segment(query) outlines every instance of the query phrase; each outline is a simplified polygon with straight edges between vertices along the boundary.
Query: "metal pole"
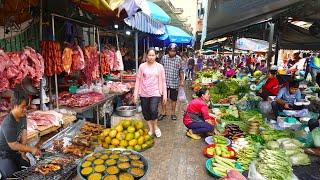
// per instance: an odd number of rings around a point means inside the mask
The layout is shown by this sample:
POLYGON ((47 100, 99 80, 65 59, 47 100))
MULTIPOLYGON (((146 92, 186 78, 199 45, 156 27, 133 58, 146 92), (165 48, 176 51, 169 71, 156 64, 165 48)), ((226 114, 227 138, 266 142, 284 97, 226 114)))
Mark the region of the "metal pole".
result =
MULTIPOLYGON (((39 31, 39 39, 41 43, 42 40, 42 30, 43 16, 42 5, 43 7, 43 2, 44 1, 40 0, 40 18, 39 22, 40 20, 39 24, 40 22, 39 31)), ((43 94, 44 93, 43 90, 44 92, 43 86, 44 82, 43 81, 43 77, 40 81, 40 110, 44 110, 44 102, 43 97, 44 99, 43 94)))
POLYGON ((272 60, 272 56, 271 58, 272 52, 273 39, 274 35, 274 23, 270 23, 269 36, 269 40, 268 38, 269 44, 269 48, 267 61, 267 65, 268 69, 270 68, 270 64, 272 60))
POLYGON ((102 64, 101 55, 102 51, 101 53, 100 41, 99 28, 97 28, 97 32, 98 46, 98 50, 100 53, 99 52, 99 57, 100 69, 101 77, 103 80, 102 68, 102 64))
POLYGON ((135 53, 136 67, 136 72, 138 72, 138 31, 136 31, 135 34, 135 53))
POLYGON ((148 35, 147 40, 147 49, 151 48, 150 47, 150 39, 148 35))
POLYGON ((279 54, 279 37, 280 39, 279 35, 279 33, 276 39, 276 45, 275 54, 275 58, 274 65, 277 65, 278 64, 278 60, 279 56, 278 58, 279 54))
MULTIPOLYGON (((55 74, 55 86, 56 100, 57 109, 59 109, 59 104, 58 89, 57 74, 55 74)), ((52 31, 53 41, 55 41, 55 29, 54 25, 55 25, 54 17, 52 14, 52 31)), ((54 68, 56 69, 58 67, 54 68)), ((56 66, 56 64, 54 65, 56 66)))
POLYGON ((144 54, 146 51, 146 43, 144 38, 143 40, 143 46, 144 54))
POLYGON ((236 41, 236 37, 234 34, 233 38, 233 42, 232 51, 232 61, 235 65, 235 45, 236 41))
POLYGON ((95 40, 96 42, 95 35, 95 25, 93 28, 93 46, 95 46, 96 45, 95 40))

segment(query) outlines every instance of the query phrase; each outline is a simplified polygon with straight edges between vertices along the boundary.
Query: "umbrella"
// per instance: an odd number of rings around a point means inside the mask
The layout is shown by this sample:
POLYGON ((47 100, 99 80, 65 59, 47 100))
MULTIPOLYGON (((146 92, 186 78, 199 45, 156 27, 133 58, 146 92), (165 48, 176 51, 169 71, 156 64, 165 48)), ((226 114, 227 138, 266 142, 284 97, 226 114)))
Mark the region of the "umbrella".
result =
POLYGON ((183 30, 177 27, 169 25, 166 25, 166 33, 157 38, 159 39, 159 40, 172 42, 175 43, 181 43, 186 44, 191 43, 192 39, 192 36, 187 33, 183 30))
POLYGON ((152 2, 148 1, 147 2, 149 8, 149 12, 148 10, 143 10, 145 14, 149 15, 152 19, 156 20, 164 24, 169 24, 171 20, 170 16, 162 9, 159 6, 152 2))

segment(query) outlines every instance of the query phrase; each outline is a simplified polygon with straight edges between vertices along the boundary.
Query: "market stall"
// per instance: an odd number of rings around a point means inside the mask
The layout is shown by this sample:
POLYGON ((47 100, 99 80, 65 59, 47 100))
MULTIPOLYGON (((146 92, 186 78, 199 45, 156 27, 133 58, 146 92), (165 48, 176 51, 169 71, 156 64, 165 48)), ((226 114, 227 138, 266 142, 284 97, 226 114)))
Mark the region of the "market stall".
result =
POLYGON ((197 77, 194 81, 192 87, 195 92, 204 87, 208 88, 212 99, 209 104, 210 110, 214 117, 220 121, 216 128, 215 134, 211 136, 206 137, 204 141, 208 144, 203 150, 203 155, 209 159, 206 162, 205 166, 209 174, 216 178, 242 178, 236 173, 229 172, 229 170, 234 170, 244 175, 249 179, 290 179, 294 178, 303 179, 315 179, 320 176, 315 165, 320 162, 320 158, 314 154, 310 154, 308 148, 316 147, 317 139, 315 139, 316 130, 310 132, 308 126, 308 120, 318 118, 317 111, 310 101, 313 99, 313 104, 318 97, 314 95, 316 88, 300 85, 301 93, 306 94, 304 99, 294 104, 302 108, 298 110, 284 110, 282 114, 275 119, 267 119, 272 112, 271 107, 272 98, 268 101, 264 101, 256 95, 256 89, 249 87, 256 83, 252 78, 246 77, 239 79, 229 79, 222 77, 218 71, 203 71, 198 73, 197 77))
POLYGON ((132 176, 139 178, 147 174, 148 168, 148 162, 141 154, 135 151, 141 151, 151 147, 154 142, 151 136, 148 135, 146 130, 142 121, 129 119, 120 122, 112 129, 103 127, 103 126, 81 120, 70 126, 64 129, 42 144, 41 148, 44 154, 36 164, 29 168, 15 173, 16 178, 28 179, 33 178, 37 179, 46 178, 60 179, 69 178, 77 172, 78 176, 82 178, 85 178, 90 175, 92 171, 87 168, 94 164, 95 173, 98 173, 101 177, 105 175, 114 175, 121 176, 129 170, 127 176, 132 176), (97 171, 98 167, 100 168, 107 169, 109 173, 105 174, 104 171, 97 171), (114 173, 109 172, 112 169, 116 169, 114 173), (105 150, 104 148, 109 149, 108 148, 113 150, 105 150), (115 161, 119 159, 119 164, 115 161), (118 154, 122 154, 120 158, 118 154))

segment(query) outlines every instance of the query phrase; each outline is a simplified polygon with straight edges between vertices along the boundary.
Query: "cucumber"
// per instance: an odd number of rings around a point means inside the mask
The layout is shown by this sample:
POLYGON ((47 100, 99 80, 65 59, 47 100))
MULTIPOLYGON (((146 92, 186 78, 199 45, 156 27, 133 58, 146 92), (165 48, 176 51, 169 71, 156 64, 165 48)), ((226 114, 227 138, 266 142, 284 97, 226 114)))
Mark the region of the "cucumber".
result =
POLYGON ((215 157, 217 162, 220 164, 222 164, 222 163, 227 165, 228 166, 232 168, 235 168, 235 161, 233 162, 226 158, 219 157, 215 157))
POLYGON ((216 159, 217 163, 226 168, 232 169, 233 168, 235 167, 231 166, 230 165, 225 163, 219 159, 216 159))
POLYGON ((225 177, 227 174, 227 173, 219 170, 219 168, 214 167, 213 170, 215 174, 221 177, 225 177))
POLYGON ((223 165, 216 163, 211 164, 215 167, 217 167, 221 170, 223 170, 227 172, 227 171, 232 169, 233 168, 223 166, 223 165))

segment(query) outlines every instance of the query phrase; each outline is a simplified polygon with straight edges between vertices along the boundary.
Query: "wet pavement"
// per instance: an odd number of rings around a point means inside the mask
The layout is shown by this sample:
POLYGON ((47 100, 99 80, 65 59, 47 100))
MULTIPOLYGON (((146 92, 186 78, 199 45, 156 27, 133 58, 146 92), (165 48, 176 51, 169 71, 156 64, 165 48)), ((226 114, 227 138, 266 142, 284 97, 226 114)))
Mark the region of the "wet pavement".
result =
MULTIPOLYGON (((193 140, 189 138, 185 135, 186 129, 182 121, 183 112, 186 105, 180 104, 177 109, 178 109, 178 120, 173 122, 169 116, 164 120, 159 122, 159 126, 162 132, 162 137, 156 139, 156 144, 151 148, 142 153, 149 161, 150 169, 146 179, 149 180, 200 180, 215 179, 207 174, 205 167, 205 162, 207 159, 202 154, 202 150, 206 145, 204 139, 198 140, 193 140)), ((189 98, 191 97, 191 91, 186 90, 186 93, 189 98)))

